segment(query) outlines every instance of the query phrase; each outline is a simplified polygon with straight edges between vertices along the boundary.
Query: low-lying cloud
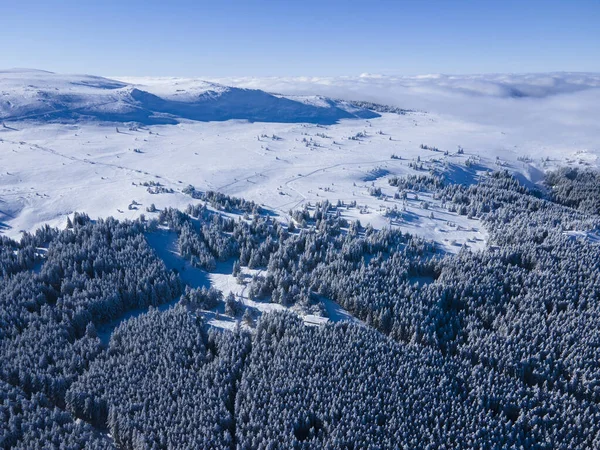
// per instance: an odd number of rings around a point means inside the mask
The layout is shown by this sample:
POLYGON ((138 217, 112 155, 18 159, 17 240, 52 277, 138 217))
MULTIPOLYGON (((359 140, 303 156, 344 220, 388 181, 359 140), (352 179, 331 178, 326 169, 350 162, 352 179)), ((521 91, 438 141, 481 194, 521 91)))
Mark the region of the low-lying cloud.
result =
POLYGON ((274 91, 286 94, 315 94, 330 95, 336 92, 347 94, 359 93, 367 86, 376 90, 394 91, 417 94, 432 93, 452 95, 453 94, 502 98, 542 98, 561 94, 577 92, 589 89, 600 88, 600 73, 548 73, 546 74, 494 74, 472 75, 451 75, 393 76, 365 74, 354 77, 274 77, 254 78, 250 77, 232 78, 222 78, 213 80, 223 84, 274 91))
POLYGON ((590 106, 597 105, 600 89, 600 73, 547 73, 540 74, 435 75, 428 75, 407 77, 365 74, 352 77, 305 77, 223 78, 212 80, 227 85, 258 89, 290 95, 321 95, 349 100, 366 100, 405 108, 445 114, 454 114, 464 117, 494 122, 510 111, 536 109, 564 110, 572 113, 580 110, 584 113, 590 112, 590 106))
POLYGON ((600 116, 600 73, 547 73, 540 74, 439 75, 430 75, 407 77, 365 74, 353 77, 281 77, 259 78, 224 78, 213 80, 228 85, 258 89, 290 95, 320 95, 348 100, 363 100, 442 115, 447 119, 482 125, 499 133, 507 134, 540 148, 559 142, 566 147, 600 152, 600 128, 596 119, 600 116))

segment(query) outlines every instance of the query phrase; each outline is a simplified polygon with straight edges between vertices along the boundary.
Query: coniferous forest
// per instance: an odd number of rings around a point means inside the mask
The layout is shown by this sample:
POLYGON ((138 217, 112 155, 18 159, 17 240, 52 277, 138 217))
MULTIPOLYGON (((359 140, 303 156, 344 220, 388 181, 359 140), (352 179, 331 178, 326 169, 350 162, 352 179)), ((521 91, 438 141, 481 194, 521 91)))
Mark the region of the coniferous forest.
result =
POLYGON ((465 246, 456 254, 446 253, 435 243, 392 228, 378 230, 346 217, 349 204, 324 202, 293 211, 285 221, 251 202, 217 193, 185 188, 196 202, 184 211, 165 208, 134 221, 98 220, 76 213, 62 230, 44 227, 15 241, 0 236, 0 448, 241 449, 600 449, 600 174, 589 170, 564 169, 549 173, 541 190, 522 185, 506 171, 492 172, 473 185, 452 184, 435 174, 389 179, 399 198, 407 192, 428 192, 449 211, 479 219, 489 235, 486 249, 478 252, 465 246), (262 314, 236 297, 211 288, 187 286, 180 271, 169 269, 148 242, 149 236, 167 229, 177 234, 178 253, 197 271, 212 272, 225 264, 254 301, 277 304, 287 310, 262 314), (301 314, 327 315, 324 298, 347 310, 356 320, 307 326, 301 314), (234 329, 222 329, 209 323, 216 313, 239 319, 234 329))

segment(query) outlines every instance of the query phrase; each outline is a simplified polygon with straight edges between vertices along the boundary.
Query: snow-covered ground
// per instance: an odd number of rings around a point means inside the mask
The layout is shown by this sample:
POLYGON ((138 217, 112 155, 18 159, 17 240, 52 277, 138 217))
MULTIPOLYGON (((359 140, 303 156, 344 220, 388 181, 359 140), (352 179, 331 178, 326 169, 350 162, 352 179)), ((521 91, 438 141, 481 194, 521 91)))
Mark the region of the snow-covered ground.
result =
MULTIPOLYGON (((600 150, 600 127, 592 128, 589 114, 599 108, 590 104, 600 91, 588 79, 582 88, 569 78, 553 97, 494 98, 487 118, 469 112, 468 100, 478 109, 485 101, 471 93, 461 96, 455 92, 422 92, 430 104, 437 94, 439 108, 405 114, 380 113, 380 117, 343 119, 334 124, 258 122, 239 120, 207 122, 177 118, 177 124, 131 126, 119 123, 80 118, 61 121, 5 119, 0 128, 0 224, 5 234, 17 238, 21 230, 32 230, 45 223, 63 227, 69 214, 78 211, 97 217, 133 218, 145 213, 149 205, 183 207, 194 200, 181 191, 190 184, 201 190, 214 190, 260 202, 285 221, 289 210, 326 199, 358 204, 344 214, 376 227, 395 226, 439 242, 447 251, 456 251, 463 243, 479 249, 485 245, 486 233, 479 222, 442 210, 434 199, 410 194, 407 200, 395 200, 388 178, 395 175, 426 173, 429 168, 444 172, 451 181, 471 184, 487 169, 507 168, 527 182, 539 183, 545 170, 563 165, 598 166, 600 150), (499 112, 512 114, 511 118, 488 120, 499 112), (553 104, 546 121, 540 108, 553 104), (370 188, 381 188, 383 196, 370 196, 370 188), (390 219, 385 211, 397 209, 402 214, 390 219), (417 163, 424 165, 420 172, 408 166, 417 163), (438 148, 439 152, 420 148, 421 144, 438 148), (451 113, 448 104, 454 102, 457 113, 451 113), (555 125, 540 132, 546 122, 555 125), (460 145, 465 154, 457 154, 460 145), (583 92, 592 100, 584 100, 583 92)), ((19 85, 20 75, 11 72, 0 78, 4 103, 21 101, 20 108, 27 111, 26 93, 52 101, 52 86, 71 83, 74 89, 115 90, 131 89, 132 85, 100 78, 67 78, 35 72, 37 87, 19 85)), ((217 97, 223 88, 195 80, 166 79, 135 79, 135 88, 169 101, 186 102, 213 91, 217 97)), ((375 77, 362 77, 360 90, 381 93, 382 80, 375 77)), ((329 104, 320 97, 305 97, 301 103, 323 108, 329 104)), ((410 109, 414 104, 399 105, 392 95, 389 102, 410 109)), ((335 92, 340 94, 344 85, 340 84, 335 92)), ((317 94, 320 84, 312 83, 317 94)), ((273 88, 286 87, 273 82, 273 88)))
MULTIPOLYGON (((118 81, 97 77, 57 75, 38 71, 0 73, 0 232, 17 239, 22 231, 32 231, 45 223, 64 228, 68 216, 76 211, 88 213, 92 218, 113 216, 122 220, 157 214, 145 211, 153 204, 157 210, 170 206, 182 208, 196 201, 182 191, 190 184, 200 190, 212 190, 258 202, 284 222, 291 220, 288 211, 321 201, 344 202, 343 215, 378 228, 393 226, 435 241, 447 252, 457 252, 464 244, 477 250, 486 247, 487 234, 480 221, 449 212, 429 194, 409 192, 407 199, 395 199, 390 177, 434 171, 454 183, 472 184, 487 171, 506 167, 525 183, 538 184, 547 170, 566 165, 597 167, 600 163, 600 129, 595 121, 600 113, 600 77, 571 75, 527 78, 431 78, 397 79, 369 76, 339 79, 255 79, 217 80, 241 89, 199 80, 169 79, 122 79, 118 81), (415 111, 404 114, 384 112, 371 113, 341 100, 332 100, 327 97, 373 101, 415 111), (224 120, 241 116, 249 120, 224 120)), ((193 267, 179 255, 176 233, 161 229, 146 238, 170 270, 175 268, 190 287, 210 287, 229 293, 256 315, 285 307, 277 304, 249 299, 246 286, 232 276, 232 262, 222 263, 211 274, 193 267)), ((328 321, 357 320, 333 301, 322 299, 323 313, 296 310, 308 325, 319 325, 328 321)), ((222 304, 214 310, 201 312, 209 325, 233 329, 242 319, 228 317, 222 304)), ((98 330, 106 342, 118 321, 98 330)), ((596 235, 573 234, 573 239, 599 240, 596 235)), ((242 268, 248 279, 257 272, 242 268)), ((125 318, 144 312, 135 310, 125 318)))
MULTIPOLYGON (((417 172, 408 166, 419 158, 425 167, 462 166, 454 172, 472 182, 477 173, 464 167, 465 160, 477 153, 466 149, 465 154, 445 157, 440 153, 419 149, 428 134, 424 129, 431 126, 428 117, 422 114, 404 116, 386 114, 381 118, 368 121, 350 120, 328 127, 303 124, 275 124, 236 122, 209 123, 189 122, 173 125, 155 126, 134 131, 112 125, 84 124, 71 125, 18 123, 0 133, 0 196, 8 235, 16 236, 22 230, 31 230, 44 223, 63 226, 67 215, 75 211, 86 212, 93 217, 135 218, 153 203, 159 208, 170 206, 183 207, 193 200, 181 191, 191 183, 198 189, 211 189, 257 201, 283 217, 291 209, 300 207, 305 203, 325 200, 351 202, 367 208, 350 208, 347 214, 378 227, 392 224, 384 215, 386 208, 402 208, 402 201, 392 199, 395 189, 386 182, 390 176, 417 172), (371 186, 380 187, 386 197, 377 198, 368 194, 371 186), (152 194, 152 183, 174 192, 152 194), (348 139, 360 133, 367 135, 356 140, 348 139), (390 159, 391 154, 397 155, 403 159, 390 159)), ((429 237, 439 229, 447 229, 449 242, 457 238, 446 222, 451 221, 464 229, 479 228, 477 224, 433 207, 427 212, 420 207, 422 199, 407 201, 404 220, 392 222, 429 237), (433 210, 435 219, 428 218, 433 210)), ((453 153, 458 144, 447 144, 453 153)))

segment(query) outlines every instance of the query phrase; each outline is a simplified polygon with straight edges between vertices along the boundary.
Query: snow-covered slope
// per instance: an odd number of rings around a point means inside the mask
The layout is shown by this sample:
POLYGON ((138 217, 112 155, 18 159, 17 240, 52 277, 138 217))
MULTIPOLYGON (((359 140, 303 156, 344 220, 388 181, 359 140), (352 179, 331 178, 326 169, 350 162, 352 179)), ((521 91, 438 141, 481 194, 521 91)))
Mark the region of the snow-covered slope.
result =
MULTIPOLYGON (((322 200, 358 205, 343 212, 348 217, 378 227, 393 226, 437 241, 449 251, 457 251, 463 243, 475 248, 484 247, 487 235, 480 222, 449 212, 425 194, 402 199, 393 198, 396 189, 388 184, 389 177, 426 173, 431 169, 458 183, 472 183, 486 170, 508 169, 526 183, 539 183, 547 170, 561 166, 600 166, 599 89, 589 84, 587 89, 547 97, 490 99, 455 94, 425 95, 433 110, 401 114, 382 112, 375 118, 359 118, 366 111, 319 94, 296 96, 288 89, 285 96, 252 89, 237 89, 195 79, 121 79, 117 81, 96 77, 59 75, 38 71, 16 71, 0 73, 0 114, 4 117, 22 117, 30 120, 6 120, 0 126, 0 231, 17 238, 21 229, 31 231, 45 223, 62 227, 73 211, 86 212, 92 217, 134 218, 143 213, 152 218, 146 207, 184 207, 195 200, 183 192, 190 183, 199 190, 213 190, 259 202, 286 221, 289 210, 322 200), (141 115, 160 124, 131 127, 87 118, 123 121, 141 115), (206 120, 249 117, 261 114, 274 121, 206 120), (322 124, 324 116, 335 123, 322 124), (383 195, 371 195, 378 187, 383 195)), ((362 77, 360 92, 382 92, 381 78, 362 77)), ((414 102, 394 100, 391 87, 390 104, 416 110, 414 102)), ((359 96, 358 92, 348 100, 386 101, 384 97, 359 96)), ((262 89, 281 92, 281 86, 263 81, 262 89)))
POLYGON ((27 119, 50 121, 68 121, 88 119, 115 122, 136 122, 140 124, 174 124, 183 119, 202 121, 220 121, 234 119, 265 122, 300 122, 330 124, 346 118, 373 118, 379 116, 375 112, 350 106, 346 103, 327 99, 319 104, 273 95, 261 90, 229 87, 200 80, 190 80, 179 82, 154 83, 148 86, 127 84, 122 82, 105 78, 83 75, 62 75, 41 71, 15 69, 7 71, 0 71, 0 121, 17 121, 27 119))

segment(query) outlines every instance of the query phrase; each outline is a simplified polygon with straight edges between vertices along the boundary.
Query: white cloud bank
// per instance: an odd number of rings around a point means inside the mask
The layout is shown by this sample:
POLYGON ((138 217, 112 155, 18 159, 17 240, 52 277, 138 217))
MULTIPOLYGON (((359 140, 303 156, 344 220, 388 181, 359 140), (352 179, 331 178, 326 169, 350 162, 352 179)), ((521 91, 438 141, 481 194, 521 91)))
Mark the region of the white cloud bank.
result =
POLYGON ((260 89, 290 95, 316 94, 348 100, 363 100, 434 113, 464 121, 491 126, 506 133, 527 137, 524 141, 537 140, 547 142, 555 140, 581 148, 596 151, 600 150, 600 73, 547 73, 543 74, 431 75, 407 77, 365 74, 352 77, 278 77, 256 78, 222 78, 212 80, 220 83, 239 87, 260 89))
POLYGON ((399 100, 399 95, 454 95, 452 94, 504 98, 522 98, 527 97, 542 98, 560 94, 577 92, 589 89, 600 88, 600 73, 547 73, 545 74, 494 74, 472 75, 426 75, 406 77, 368 74, 352 77, 275 77, 255 78, 245 77, 237 78, 236 77, 213 79, 219 83, 243 87, 260 89, 287 94, 313 94, 318 92, 324 95, 360 95, 360 100, 366 95, 377 96, 381 93, 392 94, 391 98, 387 96, 388 100, 399 100))

